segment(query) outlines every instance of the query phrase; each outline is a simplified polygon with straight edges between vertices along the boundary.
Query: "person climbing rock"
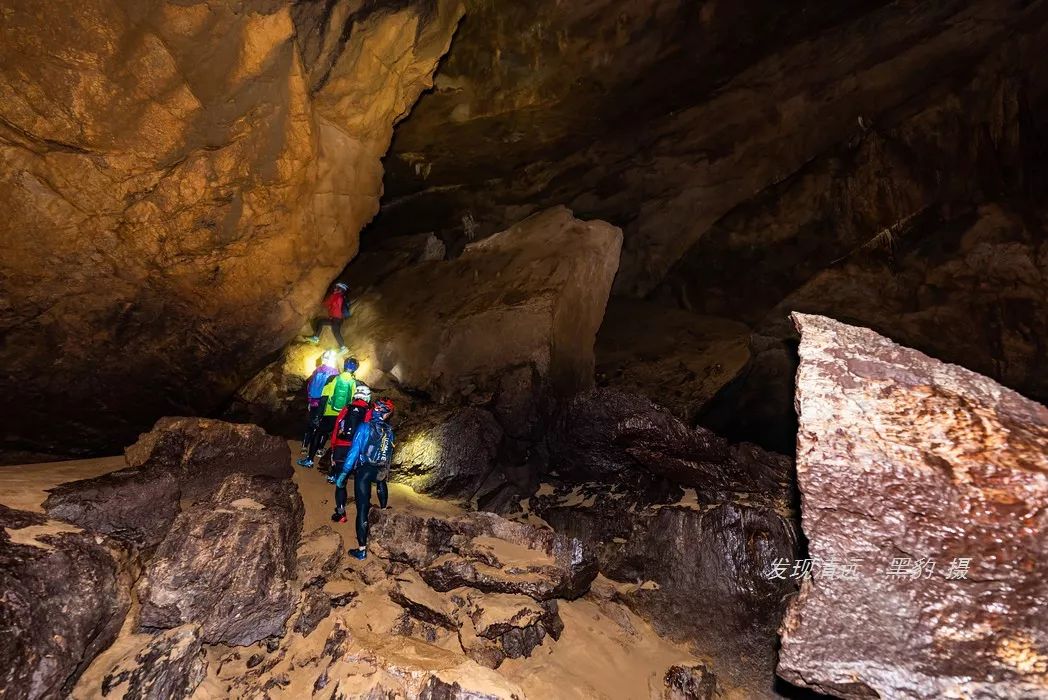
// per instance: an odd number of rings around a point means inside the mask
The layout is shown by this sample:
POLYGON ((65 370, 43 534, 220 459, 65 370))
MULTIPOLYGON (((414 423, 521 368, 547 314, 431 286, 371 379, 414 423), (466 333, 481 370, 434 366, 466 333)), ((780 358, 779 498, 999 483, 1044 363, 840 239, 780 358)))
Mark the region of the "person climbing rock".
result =
MULTIPOLYGON (((369 419, 371 392, 370 388, 362 382, 357 382, 352 401, 341 410, 336 418, 331 437, 331 455, 328 476, 329 483, 334 483, 337 473, 346 457, 354 435, 359 425, 369 419)), ((344 518, 340 520, 333 518, 337 521, 344 522, 344 518)))
POLYGON ((317 366, 306 382, 306 389, 308 413, 308 420, 301 447, 302 453, 307 453, 312 442, 315 431, 319 428, 326 400, 322 393, 324 386, 330 378, 338 374, 336 366, 336 354, 331 351, 326 351, 317 359, 317 366))
POLYGON ((319 343, 322 328, 326 325, 330 327, 341 352, 347 352, 348 348, 346 346, 341 332, 343 320, 351 315, 350 302, 348 295, 348 285, 339 281, 334 286, 331 292, 325 300, 326 317, 316 317, 313 322, 313 335, 306 340, 314 344, 319 343))
POLYGON ((343 371, 339 374, 328 378, 321 393, 324 405, 320 423, 314 434, 306 457, 297 461, 298 465, 305 468, 313 468, 316 459, 323 455, 323 448, 334 427, 338 414, 348 403, 356 388, 356 381, 355 372, 359 366, 358 361, 353 357, 345 359, 343 371))
POLYGON ((352 445, 336 481, 336 499, 339 488, 344 489, 350 473, 354 478, 354 494, 356 506, 356 531, 358 548, 349 550, 350 555, 360 560, 366 559, 372 486, 376 483, 380 508, 388 508, 388 487, 386 481, 392 461, 395 448, 395 435, 389 421, 395 409, 391 400, 382 398, 375 402, 369 421, 361 424, 354 437, 352 445))

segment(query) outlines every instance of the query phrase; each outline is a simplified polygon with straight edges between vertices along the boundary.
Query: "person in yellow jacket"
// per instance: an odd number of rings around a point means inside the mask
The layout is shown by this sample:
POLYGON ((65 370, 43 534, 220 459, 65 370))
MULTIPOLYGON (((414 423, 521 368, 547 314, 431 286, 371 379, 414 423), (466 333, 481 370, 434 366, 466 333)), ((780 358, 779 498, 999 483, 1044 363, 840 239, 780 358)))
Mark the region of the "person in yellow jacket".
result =
POLYGON ((314 432, 307 457, 297 461, 298 465, 305 468, 312 468, 322 451, 329 435, 332 431, 338 415, 342 409, 347 405, 354 394, 356 387, 355 371, 359 368, 359 363, 353 357, 345 359, 343 372, 328 379, 321 393, 324 410, 318 429, 314 432))

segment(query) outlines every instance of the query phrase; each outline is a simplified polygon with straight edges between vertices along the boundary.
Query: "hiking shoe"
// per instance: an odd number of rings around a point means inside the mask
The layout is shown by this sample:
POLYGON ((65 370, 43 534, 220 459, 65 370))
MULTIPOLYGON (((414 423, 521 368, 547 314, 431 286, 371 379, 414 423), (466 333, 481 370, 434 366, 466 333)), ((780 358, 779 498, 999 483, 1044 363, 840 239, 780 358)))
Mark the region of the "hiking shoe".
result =
POLYGON ((336 477, 332 475, 328 475, 330 476, 327 476, 326 481, 330 484, 335 484, 336 482, 336 477))
POLYGON ((308 449, 309 449, 307 445, 303 444, 300 449, 300 454, 304 454, 308 453, 308 449))
POLYGON ((366 548, 359 548, 355 549, 349 549, 349 555, 361 561, 366 559, 367 555, 366 548))
POLYGON ((307 457, 302 459, 297 460, 296 464, 301 467, 306 468, 313 468, 314 464, 313 460, 312 460, 307 457))
POLYGON ((320 339, 319 336, 312 336, 307 338, 306 337, 306 341, 314 345, 318 344, 320 339))
POLYGON ((336 523, 347 523, 347 517, 345 513, 340 513, 336 512, 331 515, 331 520, 336 523))
POLYGON ((342 345, 339 350, 339 353, 347 353, 349 349, 348 350, 348 346, 342 345))

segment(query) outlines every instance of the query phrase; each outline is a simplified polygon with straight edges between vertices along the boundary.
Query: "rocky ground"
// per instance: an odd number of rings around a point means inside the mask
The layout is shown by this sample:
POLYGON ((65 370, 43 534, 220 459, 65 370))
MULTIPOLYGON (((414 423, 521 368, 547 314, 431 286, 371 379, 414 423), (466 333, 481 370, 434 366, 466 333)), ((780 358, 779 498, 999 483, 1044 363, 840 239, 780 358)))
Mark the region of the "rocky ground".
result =
MULTIPOLYGON (((708 697, 717 683, 713 675, 689 648, 666 639, 622 601, 627 587, 598 575, 596 554, 579 540, 492 514, 472 513, 394 485, 390 509, 375 516, 372 555, 362 563, 345 555, 353 526, 330 523, 331 489, 316 471, 266 476, 231 473, 198 499, 183 498, 176 513, 159 536, 142 537, 143 528, 121 527, 102 534, 97 519, 83 522, 98 535, 49 517, 45 510, 104 515, 108 504, 68 511, 71 493, 98 504, 99 493, 141 494, 138 468, 113 458, 21 467, 0 473, 5 570, 23 615, 10 621, 28 635, 3 646, 8 697, 142 698, 377 697, 708 697), (56 649, 49 630, 65 630, 56 649)), ((203 434, 234 450, 227 424, 168 423, 129 451, 132 460, 148 443, 155 458, 144 466, 178 498, 181 491, 157 445, 193 443, 204 454, 203 434)), ((117 509, 114 516, 125 525, 135 509, 117 509)))

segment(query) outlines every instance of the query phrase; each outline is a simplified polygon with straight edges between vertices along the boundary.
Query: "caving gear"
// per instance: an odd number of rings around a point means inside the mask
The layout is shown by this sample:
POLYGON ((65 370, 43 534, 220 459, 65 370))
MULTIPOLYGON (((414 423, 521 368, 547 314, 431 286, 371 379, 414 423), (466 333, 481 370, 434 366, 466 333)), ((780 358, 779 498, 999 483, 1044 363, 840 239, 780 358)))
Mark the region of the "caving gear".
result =
POLYGON ((315 369, 306 382, 307 397, 310 399, 315 399, 319 400, 323 395, 323 390, 328 380, 333 376, 338 375, 338 370, 331 364, 325 363, 315 369))
POLYGON ((357 549, 350 549, 349 552, 350 556, 362 561, 366 559, 367 555, 366 548, 361 548, 357 549))
POLYGON ((345 294, 345 290, 337 286, 328 296, 324 301, 324 305, 329 319, 340 320, 346 318, 345 307, 346 301, 345 294))
MULTIPOLYGON (((339 471, 351 445, 355 432, 360 424, 368 420, 370 408, 368 402, 359 398, 355 398, 352 402, 341 411, 336 418, 330 440, 332 455, 329 471, 329 475, 335 475, 339 471)), ((363 383, 358 383, 355 396, 370 395, 370 391, 363 383)))
POLYGON ((320 339, 318 334, 306 338, 306 341, 314 345, 318 344, 320 339))
POLYGON ((314 464, 313 460, 306 456, 305 458, 297 460, 296 464, 301 467, 306 468, 313 468, 314 464))
MULTIPOLYGON (((352 371, 344 371, 335 377, 329 379, 322 392, 323 396, 327 397, 327 402, 323 415, 334 417, 348 404, 355 391, 357 382, 352 371)), ((327 429, 330 434, 331 426, 330 424, 327 429)))
POLYGON ((345 359, 343 369, 347 372, 354 373, 359 367, 359 362, 353 357, 345 359))
POLYGON ((373 413, 381 420, 386 422, 394 412, 395 408, 393 403, 390 399, 383 398, 376 401, 373 408, 373 413))
POLYGON ((334 285, 335 290, 336 289, 340 289, 344 292, 348 290, 348 286, 347 284, 342 282, 339 282, 334 285))
POLYGON ((341 509, 337 509, 331 516, 331 521, 338 523, 343 523, 347 522, 347 517, 343 506, 341 509))
POLYGON ((362 382, 358 382, 353 395, 353 401, 356 402, 360 401, 366 404, 370 402, 372 394, 370 388, 362 382))

